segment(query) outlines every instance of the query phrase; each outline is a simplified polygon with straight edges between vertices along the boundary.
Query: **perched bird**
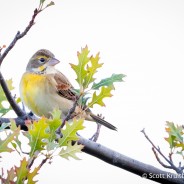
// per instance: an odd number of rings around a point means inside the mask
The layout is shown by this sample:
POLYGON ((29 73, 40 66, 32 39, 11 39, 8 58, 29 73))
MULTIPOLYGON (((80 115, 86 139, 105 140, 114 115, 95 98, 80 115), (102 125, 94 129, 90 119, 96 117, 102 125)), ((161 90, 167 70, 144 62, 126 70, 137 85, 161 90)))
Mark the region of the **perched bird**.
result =
MULTIPOLYGON (((62 111, 62 119, 66 116, 68 112, 73 106, 77 97, 73 87, 67 78, 59 70, 55 69, 55 65, 59 63, 60 61, 56 59, 53 53, 45 49, 39 50, 32 56, 27 65, 26 71, 23 75, 21 79, 20 86, 20 95, 23 102, 32 112, 39 116, 44 116, 50 118, 52 110, 57 108, 62 111)), ((116 127, 106 121, 102 118, 92 113, 89 108, 84 111, 78 104, 75 109, 74 116, 85 118, 85 119, 90 121, 94 121, 107 127, 113 130, 116 130, 116 127)))

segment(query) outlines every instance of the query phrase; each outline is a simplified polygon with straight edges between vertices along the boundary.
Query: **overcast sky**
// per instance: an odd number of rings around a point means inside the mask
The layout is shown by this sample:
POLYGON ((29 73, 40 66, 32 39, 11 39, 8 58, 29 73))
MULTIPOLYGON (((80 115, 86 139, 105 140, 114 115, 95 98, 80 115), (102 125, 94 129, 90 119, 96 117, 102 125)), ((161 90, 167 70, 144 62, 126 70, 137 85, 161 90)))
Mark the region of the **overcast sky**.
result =
MULTIPOLYGON (((77 52, 87 44, 93 55, 100 51, 101 60, 104 64, 102 69, 97 73, 96 77, 100 79, 109 76, 113 73, 122 73, 127 75, 125 82, 116 85, 116 89, 113 93, 113 97, 105 100, 106 107, 93 106, 96 113, 102 113, 108 121, 118 127, 118 132, 112 131, 103 127, 98 142, 123 154, 156 167, 162 168, 157 162, 151 150, 151 146, 140 132, 144 127, 149 136, 163 151, 167 156, 169 150, 166 141, 164 141, 165 133, 164 127, 167 120, 182 124, 184 120, 184 115, 183 111, 184 107, 184 34, 184 0, 179 0, 70 0, 54 0, 56 5, 47 9, 37 17, 36 23, 27 36, 20 40, 4 61, 1 70, 6 78, 13 78, 17 95, 19 82, 29 59, 37 50, 43 48, 51 50, 61 62, 57 68, 69 77, 73 85, 77 87, 75 80, 75 75, 68 63, 77 62, 77 52)), ((79 155, 82 160, 78 161, 73 160, 67 161, 60 158, 56 158, 51 165, 44 166, 39 177, 39 181, 44 184, 65 182, 69 183, 92 184, 109 183, 122 184, 124 181, 132 183, 154 183, 149 181, 128 172, 107 164, 93 157, 84 153, 79 155)), ((8 45, 18 30, 22 31, 29 21, 33 13, 33 10, 37 7, 39 0, 6 0, 1 0, 0 9, 0 18, 1 22, 0 37, 0 45, 8 45)), ((82 133, 86 138, 93 134, 95 127, 95 123, 85 123, 86 129, 82 133)), ((9 159, 4 161, 6 165, 10 165, 17 160, 14 157, 13 161, 9 159)))

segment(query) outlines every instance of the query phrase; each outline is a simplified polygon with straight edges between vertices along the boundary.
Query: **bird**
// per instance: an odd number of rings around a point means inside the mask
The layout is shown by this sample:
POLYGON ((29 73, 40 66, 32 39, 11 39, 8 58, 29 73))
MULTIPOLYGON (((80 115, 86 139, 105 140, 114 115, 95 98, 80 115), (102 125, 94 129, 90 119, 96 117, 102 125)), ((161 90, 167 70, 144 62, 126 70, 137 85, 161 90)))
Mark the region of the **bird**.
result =
MULTIPOLYGON (((23 73, 19 86, 20 96, 23 103, 26 106, 35 114, 40 117, 44 115, 47 119, 51 117, 51 113, 55 109, 61 110, 61 118, 66 117, 69 111, 74 105, 76 101, 77 95, 74 91, 74 88, 66 76, 59 71, 54 66, 61 62, 57 59, 56 59, 54 54, 50 51, 46 49, 40 49, 31 57, 27 65, 25 73, 23 73)), ((95 115, 89 108, 82 109, 78 103, 74 112, 73 117, 76 116, 76 118, 83 118, 89 121, 93 121, 106 127, 113 130, 118 130, 115 126, 106 121, 101 117, 99 115, 95 115)))

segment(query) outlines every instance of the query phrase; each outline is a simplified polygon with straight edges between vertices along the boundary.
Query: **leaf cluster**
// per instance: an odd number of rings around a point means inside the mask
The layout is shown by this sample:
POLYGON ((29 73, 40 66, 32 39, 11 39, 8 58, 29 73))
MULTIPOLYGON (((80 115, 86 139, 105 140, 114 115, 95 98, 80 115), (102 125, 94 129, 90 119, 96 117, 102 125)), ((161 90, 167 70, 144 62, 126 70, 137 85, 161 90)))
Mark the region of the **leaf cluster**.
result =
MULTIPOLYGON (((52 118, 50 119, 43 117, 40 120, 32 122, 28 121, 26 123, 28 130, 27 132, 24 132, 24 136, 28 138, 29 142, 28 144, 30 150, 25 156, 21 156, 25 153, 22 149, 22 142, 18 139, 21 133, 19 127, 17 128, 14 121, 11 122, 11 131, 7 135, 4 140, 0 139, 0 154, 3 152, 8 152, 10 153, 14 151, 18 153, 22 158, 20 162, 20 166, 14 166, 4 174, 4 170, 0 178, 3 183, 24 183, 25 181, 29 184, 33 184, 37 182, 33 179, 38 173, 43 164, 47 161, 51 161, 55 156, 59 156, 63 158, 67 159, 71 158, 79 160, 77 153, 80 153, 83 146, 78 144, 77 141, 79 139, 77 135, 77 131, 84 129, 83 123, 83 119, 78 120, 74 119, 73 122, 66 122, 65 128, 61 132, 63 137, 58 137, 56 133, 57 128, 59 127, 62 122, 61 119, 61 114, 60 110, 54 110, 52 114, 52 118), (41 157, 43 158, 38 165, 33 167, 33 163, 41 157), (72 142, 75 141, 75 143, 72 142)), ((4 123, 1 127, 0 131, 5 131, 6 126, 4 123)))
POLYGON ((167 121, 166 124, 166 129, 165 127, 166 132, 168 135, 168 137, 164 139, 169 143, 169 144, 171 151, 172 154, 175 153, 182 155, 183 159, 184 157, 184 136, 183 138, 184 132, 184 127, 180 125, 177 125, 172 122, 167 121))
POLYGON ((104 98, 112 96, 111 91, 115 89, 114 87, 114 83, 117 82, 122 82, 125 75, 123 74, 113 74, 109 77, 103 79, 98 82, 95 82, 96 78, 94 77, 98 70, 98 69, 102 67, 103 63, 99 63, 100 57, 98 52, 94 57, 93 55, 89 55, 90 52, 87 46, 86 47, 81 49, 81 52, 78 52, 77 55, 78 59, 78 63, 76 64, 70 64, 75 73, 76 73, 77 77, 76 81, 78 82, 79 86, 80 89, 75 91, 80 97, 80 102, 81 106, 88 108, 88 107, 92 108, 94 106, 93 105, 97 104, 101 106, 105 106, 104 101, 103 103, 104 98), (93 93, 90 95, 89 97, 89 93, 93 93))

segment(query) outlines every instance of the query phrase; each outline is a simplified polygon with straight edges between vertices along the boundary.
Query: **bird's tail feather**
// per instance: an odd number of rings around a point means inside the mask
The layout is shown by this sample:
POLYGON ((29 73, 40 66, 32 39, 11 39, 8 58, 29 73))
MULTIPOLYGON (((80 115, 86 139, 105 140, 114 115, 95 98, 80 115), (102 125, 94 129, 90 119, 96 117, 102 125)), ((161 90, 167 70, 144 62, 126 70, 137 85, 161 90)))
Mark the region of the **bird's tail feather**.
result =
POLYGON ((117 128, 113 125, 109 123, 100 117, 93 114, 91 112, 90 115, 94 120, 96 122, 103 125, 108 128, 114 130, 116 130, 117 132, 117 128))

